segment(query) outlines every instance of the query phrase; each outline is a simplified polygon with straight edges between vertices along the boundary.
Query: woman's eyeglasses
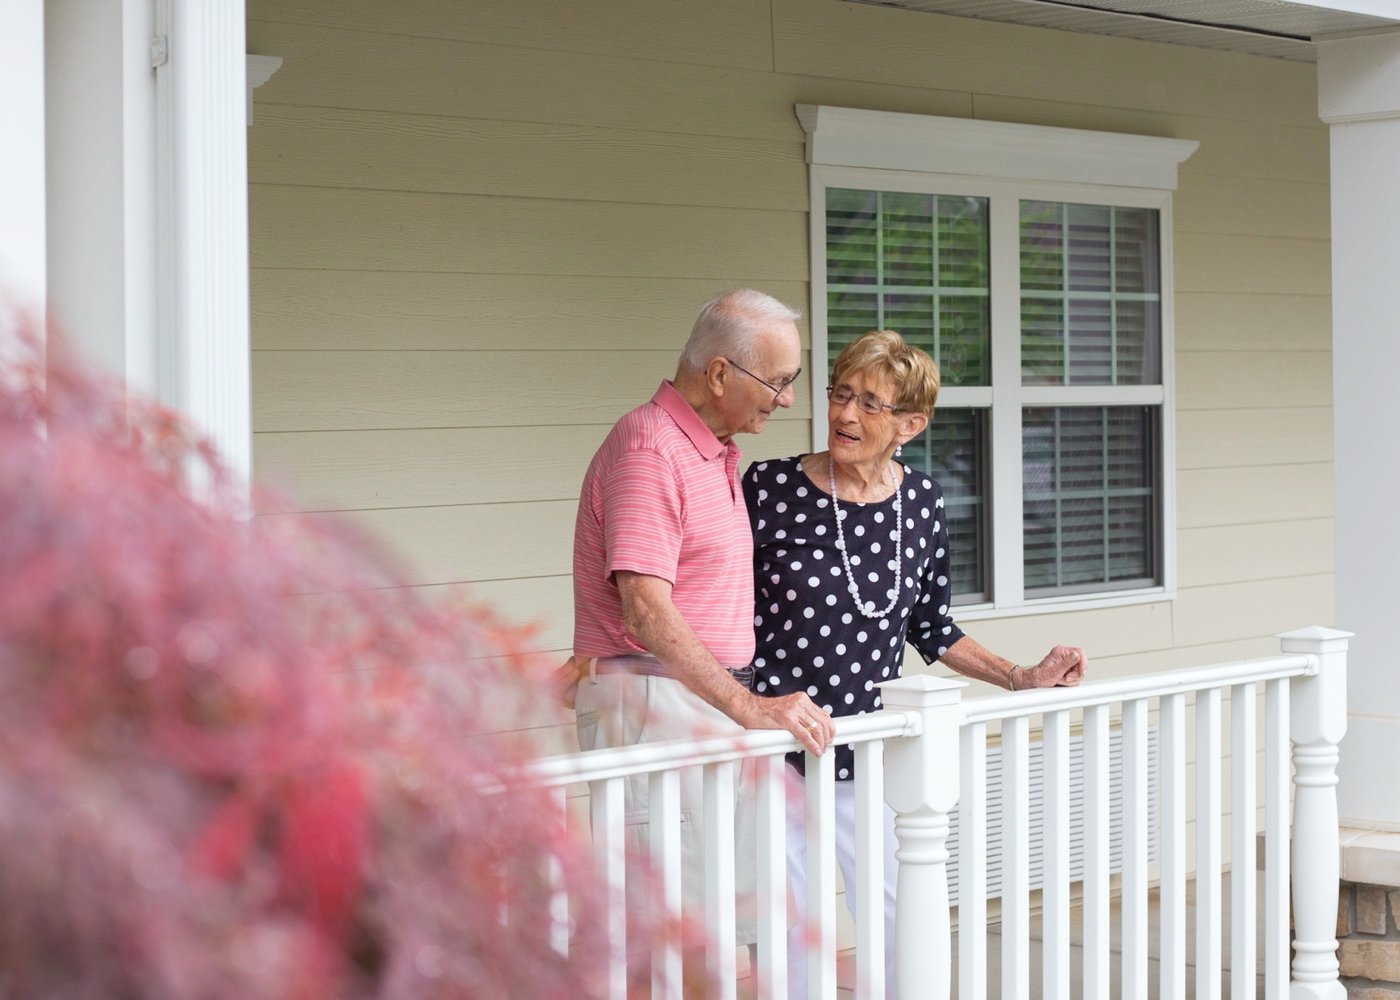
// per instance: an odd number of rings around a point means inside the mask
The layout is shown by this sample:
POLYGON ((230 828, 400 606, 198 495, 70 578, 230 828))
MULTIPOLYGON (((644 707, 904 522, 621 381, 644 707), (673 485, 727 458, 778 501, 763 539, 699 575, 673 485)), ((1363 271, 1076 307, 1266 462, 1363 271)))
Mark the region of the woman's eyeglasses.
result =
POLYGON ((876 396, 868 392, 857 394, 847 387, 843 386, 836 387, 826 386, 826 393, 831 403, 842 407, 854 400, 861 410, 876 416, 886 410, 896 413, 904 412, 902 408, 883 402, 876 396))

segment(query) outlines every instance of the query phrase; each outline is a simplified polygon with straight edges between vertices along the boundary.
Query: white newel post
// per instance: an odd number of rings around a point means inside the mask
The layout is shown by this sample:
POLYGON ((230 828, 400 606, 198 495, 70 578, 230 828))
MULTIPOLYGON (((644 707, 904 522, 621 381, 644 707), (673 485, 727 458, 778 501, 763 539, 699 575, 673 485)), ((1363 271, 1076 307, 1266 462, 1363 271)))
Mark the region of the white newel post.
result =
POLYGON ((161 399, 183 411, 212 438, 230 469, 244 480, 251 474, 250 334, 247 161, 247 74, 244 0, 210 3, 197 0, 156 0, 156 38, 152 54, 156 78, 158 258, 161 399))
POLYGON ((1279 636, 1284 653, 1303 653, 1315 658, 1315 667, 1293 682, 1290 723, 1294 769, 1294 802, 1292 856, 1292 905, 1295 933, 1290 1000, 1345 1000, 1346 990, 1339 980, 1338 945, 1335 935, 1340 873, 1337 771, 1339 744, 1347 728, 1346 663, 1349 633, 1316 626, 1279 636))
POLYGON ((43 0, 19 0, 6 4, 0 18, 0 94, 0 135, 5 139, 5 152, 0 157, 0 335, 19 319, 16 309, 32 310, 40 321, 46 296, 46 136, 45 13, 43 0))
POLYGON ((887 801, 895 811, 898 862, 896 918, 896 982, 900 997, 947 1000, 951 991, 951 931, 947 877, 949 813, 958 801, 961 690, 966 683, 920 675, 882 683, 882 699, 887 710, 919 713, 922 722, 920 735, 888 740, 885 751, 885 785, 887 801))

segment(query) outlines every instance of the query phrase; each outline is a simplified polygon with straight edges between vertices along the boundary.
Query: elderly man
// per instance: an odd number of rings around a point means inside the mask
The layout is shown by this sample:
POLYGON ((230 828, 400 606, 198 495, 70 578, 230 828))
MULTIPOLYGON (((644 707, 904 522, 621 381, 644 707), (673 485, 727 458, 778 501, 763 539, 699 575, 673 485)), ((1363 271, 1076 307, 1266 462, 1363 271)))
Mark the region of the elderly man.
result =
MULTIPOLYGON (((681 355, 674 381, 663 381, 650 401, 622 416, 595 455, 584 478, 576 524, 574 566, 575 616, 574 661, 582 675, 575 702, 580 745, 584 749, 763 728, 788 730, 809 749, 820 754, 834 735, 832 720, 804 693, 769 699, 750 691, 750 663, 754 652, 752 542, 749 519, 738 477, 740 454, 734 434, 760 432, 775 409, 791 405, 801 357, 795 311, 763 293, 739 289, 705 303, 681 355)), ((688 775, 682 780, 682 808, 693 820, 682 824, 683 886, 692 900, 704 884, 699 777, 688 775)), ((647 783, 636 780, 627 791, 629 839, 639 850, 645 845, 647 783)), ((751 886, 752 814, 740 804, 737 812, 740 897, 751 886)), ((741 943, 756 940, 752 912, 740 902, 737 937, 741 943)))

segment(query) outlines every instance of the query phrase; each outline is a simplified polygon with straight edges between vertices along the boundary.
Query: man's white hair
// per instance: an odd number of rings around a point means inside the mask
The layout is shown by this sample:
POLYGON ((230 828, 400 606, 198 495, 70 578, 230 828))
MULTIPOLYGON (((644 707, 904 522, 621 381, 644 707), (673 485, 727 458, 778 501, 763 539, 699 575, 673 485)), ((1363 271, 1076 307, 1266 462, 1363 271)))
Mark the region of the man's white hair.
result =
POLYGON ((684 372, 700 373, 714 357, 722 356, 745 368, 753 368, 758 357, 754 342, 755 332, 774 323, 796 322, 801 313, 769 295, 752 289, 739 289, 716 296, 703 305, 680 356, 679 367, 684 372))

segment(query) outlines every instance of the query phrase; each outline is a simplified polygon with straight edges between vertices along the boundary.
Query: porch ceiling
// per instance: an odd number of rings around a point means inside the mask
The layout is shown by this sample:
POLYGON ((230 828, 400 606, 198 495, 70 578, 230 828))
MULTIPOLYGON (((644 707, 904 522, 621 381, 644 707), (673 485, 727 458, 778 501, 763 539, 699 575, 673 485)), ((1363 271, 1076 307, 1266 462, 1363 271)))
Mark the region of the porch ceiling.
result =
POLYGON ((1400 8, 1393 17, 1370 14, 1356 8, 1372 6, 1355 2, 1327 6, 1288 0, 1040 0, 848 0, 910 10, 1023 24, 1059 30, 1108 35, 1245 53, 1302 62, 1316 62, 1315 42, 1319 37, 1400 28, 1400 8))

